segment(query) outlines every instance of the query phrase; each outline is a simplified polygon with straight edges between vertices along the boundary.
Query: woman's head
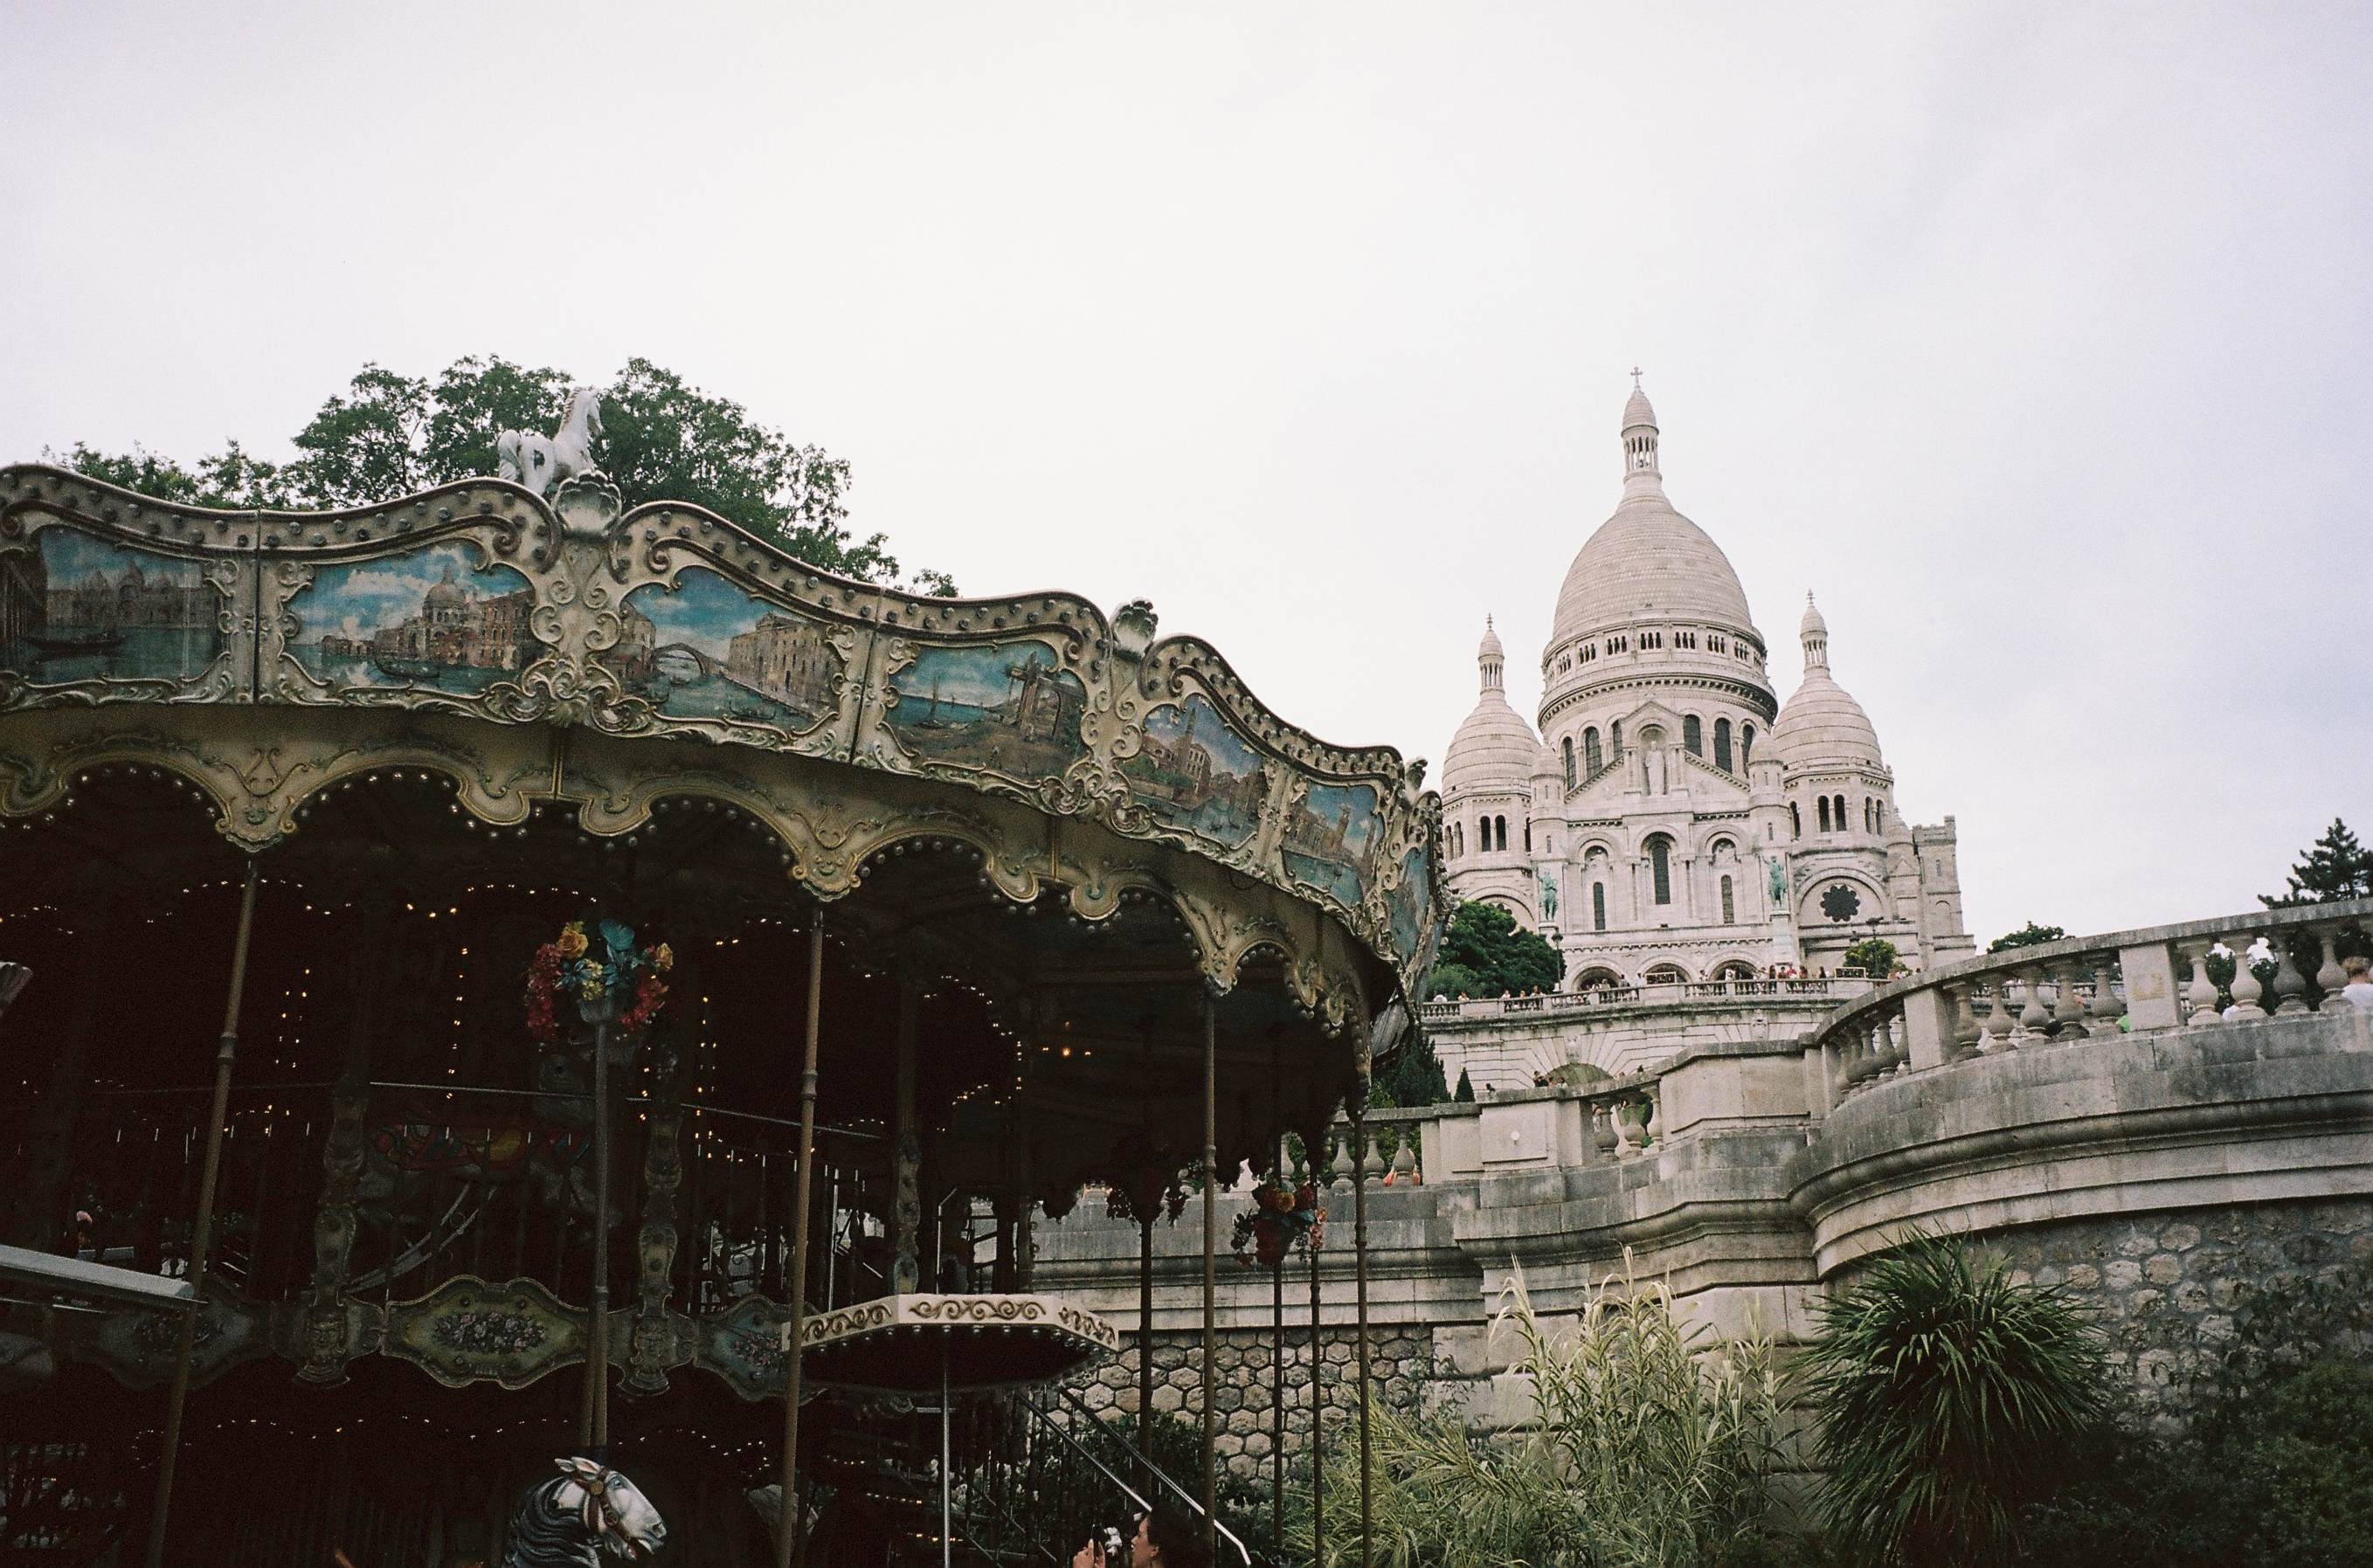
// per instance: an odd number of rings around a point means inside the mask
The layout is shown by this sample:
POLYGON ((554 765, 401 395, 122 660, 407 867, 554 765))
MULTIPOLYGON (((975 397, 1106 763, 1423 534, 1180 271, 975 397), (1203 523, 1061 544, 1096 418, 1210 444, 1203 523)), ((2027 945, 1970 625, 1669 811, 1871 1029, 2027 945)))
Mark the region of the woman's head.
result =
POLYGON ((1187 1512, 1164 1502, 1141 1518, 1131 1555, 1129 1568, 1210 1568, 1206 1528, 1187 1512))
POLYGON ((2343 967, 2349 982, 2353 983, 2365 981, 2373 977, 2373 960, 2364 956, 2351 956, 2344 961, 2343 967))

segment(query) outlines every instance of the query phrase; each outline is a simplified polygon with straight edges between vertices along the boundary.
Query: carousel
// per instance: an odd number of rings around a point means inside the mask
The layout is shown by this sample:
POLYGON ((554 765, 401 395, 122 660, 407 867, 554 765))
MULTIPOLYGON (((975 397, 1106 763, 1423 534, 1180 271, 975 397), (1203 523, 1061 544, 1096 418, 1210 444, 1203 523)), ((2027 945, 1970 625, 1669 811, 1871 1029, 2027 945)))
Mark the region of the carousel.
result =
POLYGON ((584 1541, 674 1564, 1055 1562, 1166 1489, 1214 1528, 1210 1280, 1225 1193, 1244 1171, 1275 1173, 1287 1132, 1316 1144, 1397 1039, 1438 934, 1437 801, 1392 751, 1327 745, 1268 712, 1210 647, 1058 592, 983 601, 918 597, 821 573, 696 506, 625 509, 598 472, 537 492, 505 479, 471 480, 373 509, 323 514, 209 513, 26 465, 0 470, 0 964, 15 965, 0 1049, 0 1541, 29 1562, 376 1568, 580 1561, 584 1541), (1154 1181, 1201 1191, 1206 1259, 1202 1475, 1169 1476, 1063 1395, 1063 1379, 1123 1345, 1115 1326, 1033 1287, 1033 1223, 1154 1181))

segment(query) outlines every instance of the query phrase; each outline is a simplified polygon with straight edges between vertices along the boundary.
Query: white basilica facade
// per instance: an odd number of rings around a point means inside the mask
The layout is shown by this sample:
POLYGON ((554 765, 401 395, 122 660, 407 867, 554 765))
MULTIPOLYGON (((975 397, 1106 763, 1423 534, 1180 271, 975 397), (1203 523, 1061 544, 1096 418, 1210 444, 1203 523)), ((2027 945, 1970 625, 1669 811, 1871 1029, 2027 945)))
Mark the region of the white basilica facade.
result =
POLYGON ((1872 935, 1891 941, 1909 965, 1920 968, 1974 950, 1962 924, 1954 825, 1908 825, 1894 810, 1891 777, 1868 717, 1829 673, 1826 624, 1808 598, 1802 626, 1805 676, 1785 705, 1778 703, 1766 669, 1766 646, 1732 566, 1710 536, 1672 507, 1662 486, 1654 410, 1636 388, 1622 414, 1623 498, 1575 556, 1558 598, 1536 728, 1508 704, 1502 685, 1503 646, 1488 626, 1480 651, 1480 698, 1448 746, 1443 778, 1445 869, 1453 899, 1495 902, 1562 950, 1569 990, 1753 978, 1777 965, 1835 973, 1848 946, 1872 935))

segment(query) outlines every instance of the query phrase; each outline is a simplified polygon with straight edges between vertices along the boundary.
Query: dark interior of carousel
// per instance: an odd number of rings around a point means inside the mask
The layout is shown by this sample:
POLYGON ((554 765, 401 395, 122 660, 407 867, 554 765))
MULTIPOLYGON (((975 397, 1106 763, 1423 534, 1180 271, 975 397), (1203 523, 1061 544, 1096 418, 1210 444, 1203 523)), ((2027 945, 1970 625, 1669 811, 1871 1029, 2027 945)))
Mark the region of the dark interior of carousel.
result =
MULTIPOLYGON (((237 1313, 203 1317, 172 1490, 177 1563, 409 1565, 485 1561, 519 1492, 594 1432, 582 1312, 602 1272, 612 1314, 601 1445, 670 1521, 664 1562, 737 1564, 776 1561, 765 1486, 781 1479, 785 1355, 777 1336, 799 1273, 811 1315, 906 1291, 1028 1293, 1031 1209, 1060 1216, 1089 1184, 1195 1164, 1203 1145, 1209 1030, 1219 1180, 1267 1164, 1286 1129, 1321 1129, 1359 1075, 1354 1036, 1323 1030, 1265 949, 1215 992, 1178 912, 1155 893, 1130 894, 1102 919, 1081 919, 1059 886, 1018 903, 991 884, 970 844, 928 835, 885 846, 851 895, 822 907, 786 872, 791 856, 755 818, 714 799, 668 797, 631 833, 598 837, 560 800, 502 826, 477 820, 439 773, 392 768, 332 785, 254 867, 251 937, 238 941, 247 859, 223 840, 199 791, 160 769, 96 768, 52 811, 0 828, 0 942, 34 977, 0 1021, 0 1213, 8 1245, 169 1278, 187 1270, 219 1032, 237 1037, 205 1278, 237 1313), (538 1030, 523 980, 567 924, 609 921, 664 958, 664 996, 647 1026, 607 1047, 611 1159, 605 1202, 594 1183, 594 1036, 571 1012, 538 1030), (804 1259, 794 1258, 803 1029, 818 955, 814 1157, 804 1259), (472 1314, 467 1292, 534 1308, 472 1314)), ((0 1409, 11 1511, 40 1562, 137 1562, 176 1348, 172 1316, 124 1314, 0 1285, 0 1409)), ((824 1502, 797 1542, 807 1562, 891 1562, 940 1557, 936 1507, 914 1481, 945 1436, 966 1453, 1024 1455, 1056 1393, 953 1402, 950 1436, 918 1400, 889 1391, 812 1391, 800 1429, 801 1472, 824 1502)), ((967 1473, 1008 1512, 1047 1516, 1098 1506, 1052 1457, 967 1473)))

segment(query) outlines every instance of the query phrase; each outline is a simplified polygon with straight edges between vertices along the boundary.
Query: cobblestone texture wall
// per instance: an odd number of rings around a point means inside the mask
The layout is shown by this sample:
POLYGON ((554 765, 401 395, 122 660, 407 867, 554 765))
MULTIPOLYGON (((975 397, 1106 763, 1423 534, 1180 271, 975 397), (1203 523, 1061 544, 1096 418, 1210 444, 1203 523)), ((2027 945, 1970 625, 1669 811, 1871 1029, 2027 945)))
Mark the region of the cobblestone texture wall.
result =
MULTIPOLYGON (((1271 1337, 1265 1331, 1222 1330, 1216 1352, 1219 1386, 1216 1401, 1222 1419, 1216 1449, 1232 1472, 1251 1477, 1260 1473, 1272 1444, 1271 1337)), ((1374 1328, 1371 1331, 1371 1374, 1383 1398, 1404 1410, 1416 1410, 1434 1365, 1431 1329, 1374 1328)), ((1200 1418, 1198 1396, 1201 1342, 1199 1333, 1154 1336, 1154 1409, 1192 1421, 1200 1418)), ((1336 1421, 1356 1415, 1356 1334, 1350 1329, 1323 1330, 1321 1396, 1333 1432, 1336 1421)), ((1081 1389, 1086 1403, 1100 1413, 1134 1413, 1138 1400, 1136 1337, 1126 1335, 1123 1353, 1099 1369, 1081 1389)), ((1299 1454, 1306 1444, 1310 1415, 1308 1333, 1287 1329, 1287 1453, 1299 1454)))
POLYGON ((2191 1211, 2035 1227, 1991 1239, 2012 1264, 2014 1281, 2065 1284, 2108 1333, 2112 1373, 2145 1422, 2163 1431, 2180 1424, 2192 1402, 2195 1378, 2234 1333, 2233 1309, 2244 1291, 2288 1276, 2319 1273, 2354 1261, 2373 1263, 2373 1199, 2348 1199, 2191 1211))

